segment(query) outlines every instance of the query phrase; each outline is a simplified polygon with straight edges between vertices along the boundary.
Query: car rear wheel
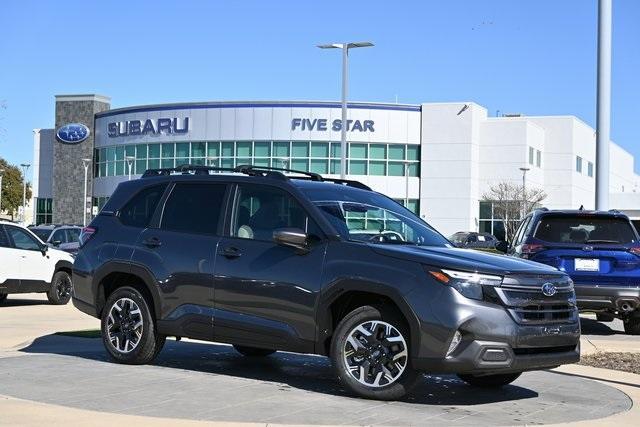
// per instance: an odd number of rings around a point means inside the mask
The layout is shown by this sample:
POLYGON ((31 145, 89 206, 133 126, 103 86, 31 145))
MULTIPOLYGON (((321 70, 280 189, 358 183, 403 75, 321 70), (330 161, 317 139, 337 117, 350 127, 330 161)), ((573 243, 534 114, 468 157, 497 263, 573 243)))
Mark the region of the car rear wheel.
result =
POLYGON ((64 271, 59 271, 54 274, 50 289, 47 293, 48 300, 51 304, 58 305, 64 305, 68 303, 71 297, 72 287, 72 283, 70 275, 64 271))
POLYGON ((491 375, 479 376, 467 374, 461 374, 457 375, 459 378, 468 384, 473 386, 485 388, 498 388, 509 384, 516 380, 523 373, 518 372, 516 373, 491 375))
POLYGON ((640 311, 636 311, 633 315, 626 319, 624 319, 624 329, 626 334, 631 335, 640 335, 640 311))
POLYGON ((275 353, 275 350, 272 350, 252 347, 236 345, 233 345, 234 349, 241 354, 248 357, 265 357, 275 353))
POLYGON ((7 299, 8 295, 9 294, 4 293, 0 293, 0 303, 2 303, 7 299))
POLYGON ((340 322, 333 335, 331 347, 331 358, 339 380, 349 391, 362 397, 383 400, 393 400, 401 398, 413 388, 419 379, 419 374, 413 369, 409 355, 409 334, 405 322, 396 314, 378 307, 365 306, 356 309, 344 317, 340 322))
POLYGON ((102 315, 101 328, 103 343, 111 357, 117 362, 127 364, 145 364, 151 362, 161 350, 165 342, 166 336, 158 334, 154 320, 148 303, 144 296, 136 289, 131 287, 123 287, 117 289, 108 297, 102 315))

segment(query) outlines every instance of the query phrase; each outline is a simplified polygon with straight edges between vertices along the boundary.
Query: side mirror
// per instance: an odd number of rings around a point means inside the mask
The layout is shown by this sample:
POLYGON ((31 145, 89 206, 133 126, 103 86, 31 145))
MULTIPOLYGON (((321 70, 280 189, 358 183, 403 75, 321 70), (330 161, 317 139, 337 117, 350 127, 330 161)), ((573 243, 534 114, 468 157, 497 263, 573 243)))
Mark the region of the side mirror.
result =
POLYGON ((507 253, 509 245, 508 246, 508 242, 504 241, 500 241, 496 244, 495 249, 500 252, 507 253))
POLYGON ((45 244, 40 247, 40 250, 43 256, 45 256, 49 248, 49 246, 45 244))
POLYGON ((52 242, 52 244, 54 247, 58 247, 61 243, 61 241, 57 240, 56 240, 52 242))
POLYGON ((308 250, 308 246, 307 241, 308 237, 306 233, 302 230, 297 228, 281 228, 273 231, 273 240, 278 244, 284 246, 292 247, 306 252, 308 250))

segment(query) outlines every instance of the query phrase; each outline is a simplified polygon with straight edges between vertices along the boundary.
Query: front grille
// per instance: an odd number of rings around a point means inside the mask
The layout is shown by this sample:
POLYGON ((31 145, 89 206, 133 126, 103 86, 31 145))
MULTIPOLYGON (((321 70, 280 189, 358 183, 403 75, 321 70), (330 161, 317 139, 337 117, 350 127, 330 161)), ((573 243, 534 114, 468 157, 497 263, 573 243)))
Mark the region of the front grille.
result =
POLYGON ((563 278, 557 278, 521 276, 506 278, 501 286, 494 288, 497 298, 505 307, 517 323, 527 325, 539 325, 563 323, 572 323, 576 321, 578 314, 573 286, 563 278), (552 282, 556 287, 557 293, 552 296, 545 296, 542 291, 542 283, 552 282))

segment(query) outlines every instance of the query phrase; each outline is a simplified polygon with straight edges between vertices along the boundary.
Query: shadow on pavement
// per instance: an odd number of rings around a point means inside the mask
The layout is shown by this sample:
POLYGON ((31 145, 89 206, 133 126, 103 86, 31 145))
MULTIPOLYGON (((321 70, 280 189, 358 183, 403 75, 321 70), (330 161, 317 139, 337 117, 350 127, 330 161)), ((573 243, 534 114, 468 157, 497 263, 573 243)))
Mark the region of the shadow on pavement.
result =
MULTIPOLYGON (((320 393, 340 396, 349 394, 338 384, 328 358, 318 356, 279 352, 264 358, 251 358, 240 355, 227 345, 167 340, 164 348, 155 361, 155 366, 237 377, 259 381, 282 383, 282 390, 290 387, 320 393)), ((467 385, 452 375, 425 375, 424 379, 404 401, 408 403, 439 405, 474 405, 534 398, 538 396, 538 392, 516 385, 510 385, 497 390, 478 389, 467 385)), ((77 357, 102 363, 114 363, 108 357, 101 340, 54 335, 47 335, 34 340, 32 344, 19 351, 34 354, 53 354, 77 357)))
POLYGON ((13 298, 10 294, 4 302, 0 302, 0 309, 3 307, 14 307, 23 306, 46 305, 51 305, 46 298, 43 293, 43 299, 39 300, 31 299, 25 299, 13 298))
POLYGON ((600 322, 594 319, 582 317, 580 318, 581 326, 581 333, 584 335, 603 335, 603 336, 620 334, 624 335, 624 331, 620 331, 610 328, 610 323, 600 322))

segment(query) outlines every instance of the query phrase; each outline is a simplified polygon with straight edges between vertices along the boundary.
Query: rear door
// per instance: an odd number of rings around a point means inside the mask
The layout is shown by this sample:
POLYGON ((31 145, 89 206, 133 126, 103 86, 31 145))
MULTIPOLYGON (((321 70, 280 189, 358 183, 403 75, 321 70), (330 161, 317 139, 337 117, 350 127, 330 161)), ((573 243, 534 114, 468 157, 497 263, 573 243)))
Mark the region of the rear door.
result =
POLYGON ((636 285, 640 276, 640 258, 631 251, 637 251, 639 244, 637 234, 630 223, 626 218, 609 215, 577 214, 573 215, 544 215, 533 234, 533 243, 541 245, 542 249, 533 256, 532 260, 552 265, 569 274, 577 284, 621 285, 630 284, 636 285))
POLYGON ((177 182, 170 188, 169 193, 151 225, 140 234, 133 257, 133 263, 144 265, 152 272, 159 287, 162 302, 161 313, 157 313, 160 320, 159 327, 178 335, 208 340, 213 340, 213 290, 214 254, 219 241, 221 212, 224 207, 227 185, 223 183, 201 182, 177 182))
POLYGON ((3 285, 7 285, 11 284, 16 287, 19 284, 21 260, 20 252, 14 248, 11 240, 5 231, 4 225, 0 224, 0 293, 3 285))

